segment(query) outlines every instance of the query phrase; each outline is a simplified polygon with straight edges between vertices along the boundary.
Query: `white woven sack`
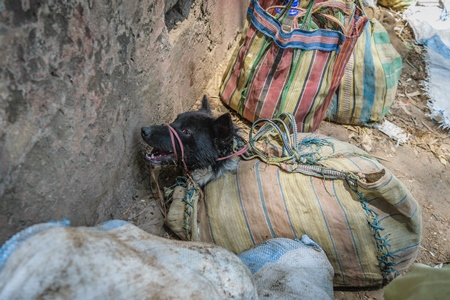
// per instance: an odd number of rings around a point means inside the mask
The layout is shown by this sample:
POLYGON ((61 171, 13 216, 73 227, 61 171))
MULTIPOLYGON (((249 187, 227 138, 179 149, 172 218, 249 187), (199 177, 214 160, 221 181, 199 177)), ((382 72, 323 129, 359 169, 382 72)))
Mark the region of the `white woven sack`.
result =
POLYGON ((301 239, 294 240, 283 238, 277 238, 269 240, 253 248, 238 255, 250 269, 254 277, 260 299, 330 299, 334 299, 333 290, 333 279, 334 271, 324 252, 319 245, 310 239, 307 235, 303 235, 301 239))
POLYGON ((0 249, 0 299, 178 299, 254 299, 258 296, 250 272, 238 257, 224 249, 210 244, 169 240, 152 235, 126 222, 120 221, 112 221, 95 228, 81 227, 66 227, 49 223, 36 225, 15 236, 0 249))

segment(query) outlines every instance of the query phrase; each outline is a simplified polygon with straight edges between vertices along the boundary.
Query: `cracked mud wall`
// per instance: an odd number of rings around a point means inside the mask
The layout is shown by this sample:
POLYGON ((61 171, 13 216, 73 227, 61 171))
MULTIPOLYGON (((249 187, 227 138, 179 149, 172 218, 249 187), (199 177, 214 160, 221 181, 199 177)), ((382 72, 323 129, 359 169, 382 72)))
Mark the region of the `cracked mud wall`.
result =
POLYGON ((244 21, 247 2, 239 0, 184 0, 72 1, 0 0, 0 244, 19 230, 36 223, 66 218, 74 225, 93 225, 102 221, 120 217, 119 213, 146 182, 146 174, 141 162, 139 128, 145 125, 170 121, 180 112, 188 109, 201 95, 202 91, 231 46, 244 21))

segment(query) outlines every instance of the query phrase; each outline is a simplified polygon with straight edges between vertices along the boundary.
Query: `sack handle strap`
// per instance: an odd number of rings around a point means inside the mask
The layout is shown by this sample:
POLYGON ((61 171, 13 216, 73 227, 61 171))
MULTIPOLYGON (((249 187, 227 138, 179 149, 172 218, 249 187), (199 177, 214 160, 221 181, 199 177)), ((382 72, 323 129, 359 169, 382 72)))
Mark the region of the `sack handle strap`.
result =
POLYGON ((267 119, 260 119, 255 121, 252 125, 252 127, 249 133, 249 151, 244 155, 246 159, 257 157, 268 163, 295 163, 299 162, 300 153, 297 147, 298 143, 296 134, 297 130, 297 126, 293 115, 288 113, 282 113, 279 117, 271 120, 267 119), (256 143, 260 141, 270 133, 275 133, 277 137, 280 137, 283 154, 279 157, 270 157, 256 147, 256 143), (263 122, 264 123, 257 131, 256 127, 260 126, 263 122))
POLYGON ((249 133, 249 151, 240 157, 247 160, 257 158, 269 164, 275 165, 288 172, 295 172, 326 179, 341 179, 346 181, 352 189, 357 189, 359 176, 350 172, 344 172, 325 167, 317 161, 314 156, 318 151, 306 152, 301 152, 300 147, 310 144, 314 144, 320 147, 326 145, 334 148, 333 144, 321 138, 304 138, 301 143, 298 143, 297 132, 297 128, 294 116, 289 113, 283 113, 277 118, 271 119, 260 119, 254 122, 249 133), (265 143, 270 143, 266 140, 275 140, 281 147, 281 155, 277 156, 272 153, 265 153, 256 147, 256 143, 263 142, 266 139, 265 143), (257 130, 256 126, 261 126, 262 122, 264 124, 257 130))
MULTIPOLYGON (((300 11, 293 19, 294 28, 298 28, 298 19, 306 16, 306 21, 302 24, 305 26, 311 24, 311 17, 313 14, 317 14, 331 21, 341 28, 342 32, 346 34, 347 30, 340 20, 333 16, 326 14, 318 12, 320 10, 324 8, 337 8, 341 10, 345 15, 350 15, 349 11, 344 9, 339 3, 331 2, 325 2, 317 3, 313 5, 314 1, 311 1, 307 9, 296 7, 289 7, 291 10, 295 10, 300 11)), ((284 9, 289 6, 285 6, 275 5, 266 9, 267 12, 270 13, 270 11, 277 8, 284 9)), ((283 10, 283 14, 288 10, 283 10)), ((275 18, 280 19, 280 17, 278 16, 275 18)))

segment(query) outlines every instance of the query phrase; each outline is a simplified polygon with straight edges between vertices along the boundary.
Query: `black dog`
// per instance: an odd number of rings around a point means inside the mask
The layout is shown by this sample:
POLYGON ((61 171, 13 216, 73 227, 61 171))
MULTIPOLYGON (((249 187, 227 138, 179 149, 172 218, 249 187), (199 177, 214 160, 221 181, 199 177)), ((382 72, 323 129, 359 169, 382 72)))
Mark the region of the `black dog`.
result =
POLYGON ((200 109, 196 111, 192 111, 179 114, 174 123, 163 125, 156 125, 142 128, 141 133, 142 137, 147 144, 153 147, 153 151, 146 155, 146 159, 152 164, 160 165, 170 163, 177 163, 183 165, 187 171, 198 184, 203 185, 221 175, 226 171, 231 170, 236 168, 236 162, 227 156, 233 155, 233 149, 236 143, 240 138, 237 133, 237 129, 233 123, 229 113, 224 114, 217 118, 212 116, 208 99, 205 95, 202 100, 202 105, 200 109))

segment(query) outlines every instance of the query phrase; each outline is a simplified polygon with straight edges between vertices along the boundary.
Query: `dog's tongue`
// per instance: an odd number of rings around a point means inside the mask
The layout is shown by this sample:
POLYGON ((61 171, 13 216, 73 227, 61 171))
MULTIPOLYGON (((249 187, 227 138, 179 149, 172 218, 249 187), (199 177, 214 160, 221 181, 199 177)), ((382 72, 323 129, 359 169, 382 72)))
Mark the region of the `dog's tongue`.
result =
POLYGON ((147 153, 145 157, 147 161, 148 161, 153 164, 169 163, 173 162, 174 158, 173 152, 169 151, 166 151, 158 149, 154 149, 149 153, 147 153))

